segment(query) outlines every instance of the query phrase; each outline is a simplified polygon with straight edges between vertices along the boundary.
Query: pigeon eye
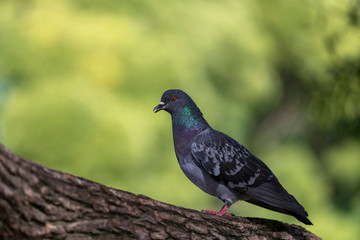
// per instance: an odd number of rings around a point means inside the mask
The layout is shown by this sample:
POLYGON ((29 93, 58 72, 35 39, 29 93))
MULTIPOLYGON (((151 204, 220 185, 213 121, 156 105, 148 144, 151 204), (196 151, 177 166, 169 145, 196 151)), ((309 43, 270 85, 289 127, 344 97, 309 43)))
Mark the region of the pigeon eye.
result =
POLYGON ((171 101, 175 101, 176 99, 177 98, 173 97, 172 96, 171 101))

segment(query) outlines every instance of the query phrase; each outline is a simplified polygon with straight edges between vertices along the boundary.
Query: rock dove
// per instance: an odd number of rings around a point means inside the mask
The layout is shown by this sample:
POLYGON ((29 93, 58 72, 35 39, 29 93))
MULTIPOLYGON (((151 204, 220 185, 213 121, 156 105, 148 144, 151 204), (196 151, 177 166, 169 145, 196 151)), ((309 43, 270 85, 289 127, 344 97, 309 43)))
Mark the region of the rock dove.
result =
POLYGON ((155 113, 161 110, 164 110, 171 114, 172 122, 173 136, 175 151, 181 169, 190 180, 203 191, 220 199, 225 203, 219 212, 208 210, 203 211, 221 216, 225 215, 229 207, 238 200, 243 200, 256 205, 275 211, 293 216, 305 224, 312 225, 311 221, 307 218, 308 214, 295 198, 284 189, 270 169, 258 158, 250 153, 245 147, 235 140, 223 133, 211 128, 194 102, 186 93, 180 90, 175 89, 165 91, 161 97, 161 101, 154 109, 155 113))

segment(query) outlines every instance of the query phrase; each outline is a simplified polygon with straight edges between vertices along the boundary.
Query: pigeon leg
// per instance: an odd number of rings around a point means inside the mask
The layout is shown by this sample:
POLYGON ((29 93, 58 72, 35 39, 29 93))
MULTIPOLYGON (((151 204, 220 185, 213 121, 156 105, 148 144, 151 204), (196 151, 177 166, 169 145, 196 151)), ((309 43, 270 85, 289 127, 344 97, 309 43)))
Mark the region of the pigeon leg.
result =
POLYGON ((233 216, 232 214, 228 213, 225 212, 229 209, 229 206, 225 205, 224 205, 219 212, 217 211, 207 210, 209 209, 202 210, 202 212, 210 213, 211 214, 221 216, 225 215, 229 216, 233 216))

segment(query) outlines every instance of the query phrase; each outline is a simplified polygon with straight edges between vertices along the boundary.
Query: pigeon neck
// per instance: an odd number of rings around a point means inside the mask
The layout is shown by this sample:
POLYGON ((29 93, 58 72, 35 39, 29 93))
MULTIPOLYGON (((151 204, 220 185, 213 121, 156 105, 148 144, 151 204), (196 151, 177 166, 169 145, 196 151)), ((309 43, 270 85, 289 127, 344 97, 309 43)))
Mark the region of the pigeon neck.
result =
POLYGON ((172 114, 173 130, 176 131, 183 132, 194 131, 198 131, 203 129, 209 126, 205 119, 203 118, 202 114, 196 106, 194 107, 187 106, 181 109, 180 109, 172 114))

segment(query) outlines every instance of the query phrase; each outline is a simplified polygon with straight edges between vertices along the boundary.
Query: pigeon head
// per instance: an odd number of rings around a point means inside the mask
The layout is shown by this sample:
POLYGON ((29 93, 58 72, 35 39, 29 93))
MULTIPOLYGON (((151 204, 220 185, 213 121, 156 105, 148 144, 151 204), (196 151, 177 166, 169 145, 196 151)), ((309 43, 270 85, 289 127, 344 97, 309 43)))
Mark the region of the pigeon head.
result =
POLYGON ((176 89, 171 89, 173 90, 168 90, 163 93, 160 103, 153 109, 155 113, 161 110, 164 110, 171 114, 172 119, 173 123, 173 131, 187 131, 193 129, 200 129, 208 126, 207 122, 203 117, 199 109, 190 97, 184 92, 176 89))
POLYGON ((153 109, 155 113, 161 110, 165 110, 171 114, 176 113, 187 107, 196 108, 197 108, 195 104, 191 98, 184 92, 181 90, 176 89, 172 89, 164 92, 161 98, 161 100, 159 104, 153 109))

